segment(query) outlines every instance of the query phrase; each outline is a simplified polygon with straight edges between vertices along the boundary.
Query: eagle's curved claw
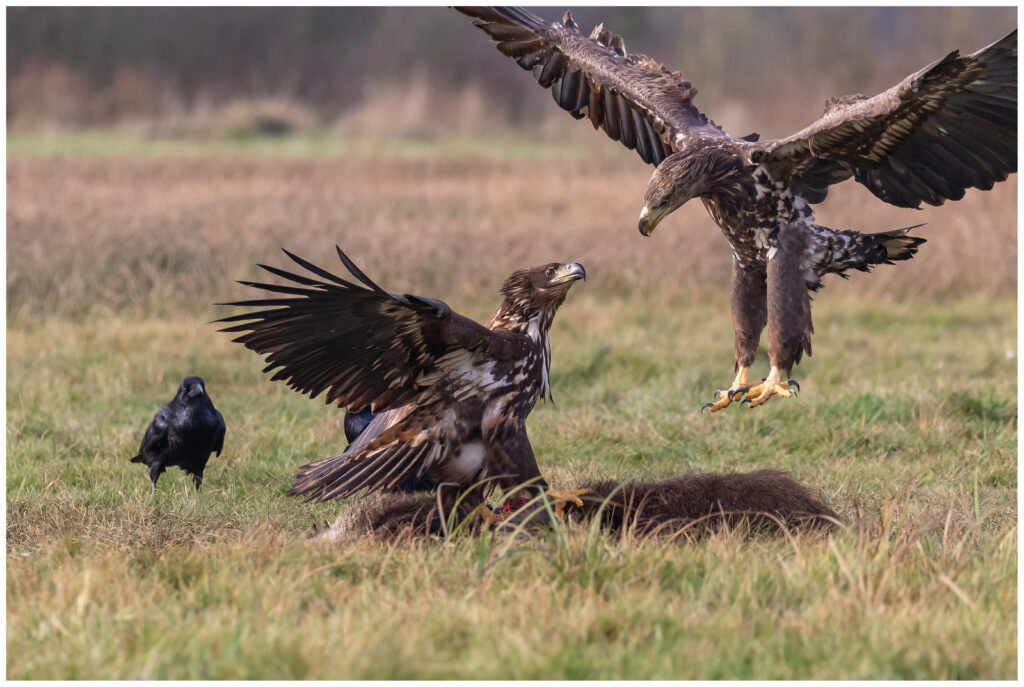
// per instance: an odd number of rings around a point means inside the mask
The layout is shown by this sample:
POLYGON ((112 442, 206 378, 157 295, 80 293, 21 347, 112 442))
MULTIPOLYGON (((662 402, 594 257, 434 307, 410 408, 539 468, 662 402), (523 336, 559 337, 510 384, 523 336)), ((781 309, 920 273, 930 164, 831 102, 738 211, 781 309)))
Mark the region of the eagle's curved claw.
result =
POLYGON ((506 513, 492 511, 487 504, 480 504, 474 511, 482 520, 487 527, 498 525, 510 515, 506 513))
POLYGON ((545 492, 546 496, 552 500, 554 504, 554 512, 556 517, 560 520, 564 520, 564 511, 566 503, 571 502, 578 507, 583 507, 583 501, 578 497, 588 493, 589 489, 581 489, 565 491, 550 488, 545 492))
POLYGON ((745 395, 743 401, 749 403, 749 408, 754 408, 764 404, 773 396, 777 396, 785 398, 797 397, 800 385, 793 380, 781 382, 781 374, 777 368, 772 368, 771 373, 762 383, 751 388, 745 395))
POLYGON ((715 393, 717 398, 715 402, 704 404, 701 409, 702 414, 705 409, 710 409, 712 413, 716 412, 727 407, 732 403, 740 398, 749 391, 748 371, 748 367, 740 367, 736 377, 730 387, 724 390, 718 389, 715 393))

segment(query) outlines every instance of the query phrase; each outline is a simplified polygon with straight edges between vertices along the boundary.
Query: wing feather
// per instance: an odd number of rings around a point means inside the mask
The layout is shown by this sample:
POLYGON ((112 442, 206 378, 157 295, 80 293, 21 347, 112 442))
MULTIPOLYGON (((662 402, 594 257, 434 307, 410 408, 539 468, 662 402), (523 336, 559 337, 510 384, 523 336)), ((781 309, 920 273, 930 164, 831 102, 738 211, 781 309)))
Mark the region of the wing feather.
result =
POLYGON ((493 331, 458 314, 441 301, 416 296, 389 294, 366 276, 339 248, 337 255, 359 286, 285 251, 292 260, 321 279, 297 275, 281 269, 264 267, 269 272, 293 283, 284 285, 242 281, 249 287, 293 297, 239 301, 222 305, 260 308, 254 311, 227 316, 217 321, 229 325, 220 331, 240 334, 234 340, 266 357, 264 372, 273 372, 272 380, 285 380, 289 386, 314 398, 326 391, 325 400, 357 412, 368 405, 376 412, 410 403, 441 381, 451 382, 466 374, 466 356, 450 355, 463 350, 470 363, 512 359, 521 353, 523 344, 515 334, 493 331))
POLYGON ((678 72, 673 72, 645 55, 627 53, 623 39, 598 25, 588 38, 582 34, 568 11, 561 22, 547 22, 522 8, 510 7, 456 7, 460 12, 474 18, 474 25, 486 32, 502 54, 516 59, 521 68, 532 71, 541 87, 551 88, 554 101, 578 120, 587 115, 595 129, 602 128, 610 138, 637 152, 644 161, 656 165, 677 149, 675 134, 723 136, 723 132, 693 106, 692 100, 698 90, 678 72))
POLYGON ((966 188, 988 189, 1017 170, 1017 30, 1002 39, 964 58, 956 50, 874 97, 850 96, 829 99, 821 119, 789 138, 764 143, 751 159, 767 165, 776 179, 812 173, 820 166, 838 164, 845 171, 832 182, 853 176, 884 201, 903 207, 919 207, 922 202, 934 205, 962 197, 966 188))

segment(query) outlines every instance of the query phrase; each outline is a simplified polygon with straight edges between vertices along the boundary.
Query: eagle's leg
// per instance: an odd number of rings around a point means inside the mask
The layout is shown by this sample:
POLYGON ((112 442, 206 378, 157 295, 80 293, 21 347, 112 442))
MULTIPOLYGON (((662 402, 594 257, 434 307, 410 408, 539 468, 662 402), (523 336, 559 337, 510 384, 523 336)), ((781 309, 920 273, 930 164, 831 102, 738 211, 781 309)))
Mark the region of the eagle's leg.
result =
POLYGON ((553 501, 555 516, 560 520, 564 519, 564 511, 566 503, 572 502, 578 507, 583 507, 583 501, 578 497, 589 492, 589 489, 581 489, 565 491, 549 488, 544 494, 553 501))
POLYGON ((755 359, 761 334, 767 320, 767 283, 765 274, 741 263, 734 258, 732 280, 731 301, 734 335, 734 348, 737 375, 728 389, 718 391, 718 399, 713 403, 706 404, 701 408, 716 412, 741 399, 750 386, 749 377, 749 369, 755 359))
POLYGON ((812 240, 805 225, 789 225, 780 229, 775 249, 769 258, 767 267, 768 339, 771 370, 763 382, 750 388, 743 396, 743 402, 755 407, 762 405, 773 396, 788 398, 796 395, 799 385, 788 377, 793 366, 799 363, 804 352, 811 353, 810 337, 813 330, 808 287, 804 277, 805 269, 803 263, 808 253, 808 242, 812 240))

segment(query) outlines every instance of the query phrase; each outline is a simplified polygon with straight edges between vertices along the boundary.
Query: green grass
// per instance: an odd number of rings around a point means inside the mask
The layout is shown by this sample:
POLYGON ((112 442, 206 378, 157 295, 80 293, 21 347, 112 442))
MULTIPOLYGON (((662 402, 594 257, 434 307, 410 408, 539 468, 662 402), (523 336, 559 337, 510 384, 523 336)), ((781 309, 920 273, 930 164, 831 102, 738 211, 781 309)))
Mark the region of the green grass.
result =
POLYGON ((1017 423, 1015 302, 1011 298, 891 304, 826 293, 815 301, 815 354, 793 373, 803 386, 799 398, 701 416, 698 407, 732 378, 732 340, 726 302, 694 303, 586 291, 572 293, 554 325, 552 382, 556 403, 539 406, 528 424, 541 467, 552 484, 570 487, 591 477, 654 478, 688 472, 784 468, 823 496, 849 524, 835 535, 748 539, 734 531, 691 545, 596 535, 579 526, 514 542, 491 536, 340 547, 306 537, 313 523, 333 518, 339 506, 304 504, 283 494, 297 465, 342 449, 341 412, 264 379, 259 358, 186 314, 157 321, 104 313, 72 320, 46 319, 7 329, 7 675, 11 678, 971 678, 1012 679, 1017 674, 1017 423), (200 494, 178 469, 165 474, 154 497, 144 470, 128 462, 153 414, 189 372, 203 376, 229 427, 223 456, 212 459, 200 494))

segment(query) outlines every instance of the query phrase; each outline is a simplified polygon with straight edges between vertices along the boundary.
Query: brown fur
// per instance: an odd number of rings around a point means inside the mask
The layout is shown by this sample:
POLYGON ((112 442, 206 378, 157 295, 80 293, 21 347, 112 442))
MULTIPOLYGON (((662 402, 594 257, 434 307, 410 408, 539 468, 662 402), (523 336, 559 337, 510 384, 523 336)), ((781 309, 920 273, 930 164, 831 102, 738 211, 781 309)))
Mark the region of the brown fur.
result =
POLYGON ((584 497, 583 513, 592 518, 603 508, 601 515, 604 527, 613 532, 629 529, 641 534, 686 532, 697 535, 746 521, 757 529, 776 530, 780 524, 790 528, 831 528, 839 516, 818 499, 806 488, 781 471, 768 469, 746 473, 707 474, 690 474, 655 482, 629 483, 625 485, 613 480, 583 485, 591 492, 584 497))
MULTIPOLYGON (((688 474, 660 481, 626 483, 610 480, 582 484, 580 488, 588 489, 582 508, 569 506, 567 513, 586 522, 600 516, 602 528, 613 534, 626 530, 643 535, 683 535, 693 539, 721 528, 747 523, 757 532, 776 532, 782 524, 788 529, 831 529, 839 520, 838 515, 787 474, 777 470, 762 470, 747 473, 707 474, 688 474)), ((387 493, 347 504, 325 536, 335 540, 349 541, 368 536, 386 540, 398 537, 445 536, 449 513, 441 520, 438 500, 434 495, 387 493)), ((532 526, 550 524, 546 508, 539 503, 519 510, 505 525, 513 526, 525 521, 532 526)), ((458 522, 471 515, 475 504, 463 502, 452 520, 458 522)))

